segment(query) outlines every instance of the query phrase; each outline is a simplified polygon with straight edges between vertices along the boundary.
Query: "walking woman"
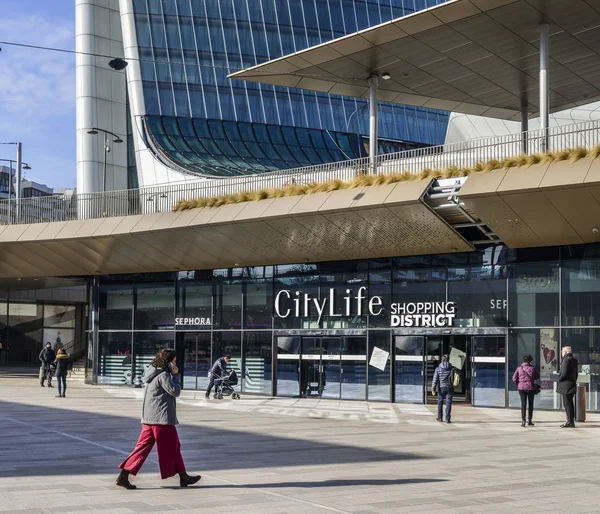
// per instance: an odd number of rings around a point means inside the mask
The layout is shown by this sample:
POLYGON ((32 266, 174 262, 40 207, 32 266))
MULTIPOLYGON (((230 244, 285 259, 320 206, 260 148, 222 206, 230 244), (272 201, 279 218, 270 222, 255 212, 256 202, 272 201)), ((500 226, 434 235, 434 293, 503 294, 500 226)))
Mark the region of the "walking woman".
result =
POLYGON ((524 355, 522 364, 515 369, 512 380, 517 386, 521 400, 522 427, 526 427, 526 411, 528 414, 528 426, 534 426, 532 420, 534 405, 534 397, 539 388, 535 381, 539 378, 539 374, 533 365, 531 364, 533 359, 530 354, 524 355))
POLYGON ((116 484, 127 489, 136 489, 136 485, 130 484, 129 475, 136 476, 156 442, 160 471, 162 480, 180 474, 180 487, 185 487, 199 481, 201 477, 188 475, 181 455, 180 444, 176 427, 178 423, 176 415, 176 398, 180 395, 181 389, 176 362, 176 352, 171 349, 163 349, 158 352, 151 365, 146 369, 143 379, 145 386, 141 418, 142 429, 136 446, 129 456, 119 465, 121 472, 116 480, 116 484))
POLYGON ((56 360, 53 362, 56 367, 55 375, 58 383, 58 393, 57 397, 65 397, 66 391, 66 382, 67 374, 71 365, 70 361, 69 356, 63 348, 59 348, 56 355, 56 360))

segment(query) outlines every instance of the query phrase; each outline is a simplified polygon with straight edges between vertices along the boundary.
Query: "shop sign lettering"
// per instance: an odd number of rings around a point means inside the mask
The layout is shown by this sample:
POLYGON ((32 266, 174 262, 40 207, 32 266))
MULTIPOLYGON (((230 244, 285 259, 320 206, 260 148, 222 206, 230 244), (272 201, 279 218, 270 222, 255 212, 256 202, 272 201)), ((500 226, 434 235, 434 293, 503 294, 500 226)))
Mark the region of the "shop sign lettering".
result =
MULTIPOLYGON (((317 323, 321 322, 323 316, 333 317, 380 316, 386 311, 382 296, 367 296, 367 287, 361 287, 355 292, 347 288, 344 295, 340 298, 336 293, 336 289, 331 288, 319 299, 301 291, 280 290, 277 294, 274 301, 275 315, 280 318, 297 317, 295 318, 317 317, 317 323)), ((389 310, 390 316, 390 326, 395 327, 447 327, 452 326, 456 315, 456 304, 452 302, 416 302, 414 303, 392 303, 389 310)))
POLYGON ((391 307, 391 327, 420 327, 442 328, 452 326, 456 313, 456 304, 453 302, 417 302, 413 303, 394 303, 391 307))
POLYGON ((211 326, 211 319, 202 317, 184 317, 182 318, 175 318, 175 326, 211 326))

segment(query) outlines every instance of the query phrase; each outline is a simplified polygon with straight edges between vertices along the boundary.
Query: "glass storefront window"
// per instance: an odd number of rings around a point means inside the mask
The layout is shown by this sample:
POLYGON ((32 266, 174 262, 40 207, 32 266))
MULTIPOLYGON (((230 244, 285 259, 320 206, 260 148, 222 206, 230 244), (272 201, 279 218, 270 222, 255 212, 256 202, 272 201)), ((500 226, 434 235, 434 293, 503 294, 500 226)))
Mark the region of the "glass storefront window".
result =
POLYGON ((234 369, 238 377, 238 384, 240 384, 243 378, 242 367, 241 336, 241 332, 234 331, 236 332, 222 331, 224 332, 213 332, 212 362, 213 362, 227 353, 231 354, 231 359, 228 365, 228 369, 234 369))
POLYGON ((300 362, 301 338, 297 336, 289 336, 276 336, 277 366, 277 387, 276 394, 279 396, 288 396, 297 397, 300 393, 300 362))
POLYGON ((38 305, 34 303, 9 303, 8 310, 8 348, 10 352, 11 364, 39 363, 38 356, 43 347, 42 334, 43 325, 42 316, 43 312, 42 305, 38 305))
POLYGON ((501 252, 501 247, 493 246, 482 252, 471 254, 461 254, 449 257, 450 263, 448 270, 448 300, 456 303, 457 307, 455 326, 468 327, 507 327, 507 268, 501 252))
POLYGON ((506 336, 473 336, 472 341, 473 361, 472 378, 473 396, 472 400, 474 406, 505 407, 506 401, 506 336))
POLYGON ((559 396, 556 392, 556 374, 560 363, 559 330, 552 328, 542 328, 538 329, 509 330, 508 349, 508 373, 509 407, 520 407, 520 399, 517 388, 511 379, 516 369, 522 362, 523 355, 530 354, 533 358, 533 364, 540 375, 541 393, 535 397, 535 407, 545 409, 560 409, 559 396))
POLYGON ((394 301, 400 303, 423 302, 444 302, 446 298, 446 284, 447 272, 445 259, 428 256, 423 257, 416 257, 394 258, 393 287, 392 293, 394 301))
POLYGON ((390 350, 390 331, 370 331, 368 335, 369 344, 368 355, 369 362, 368 371, 368 399, 371 401, 390 401, 391 390, 390 375, 390 365, 391 361, 390 350), (385 353, 389 354, 384 360, 385 353), (375 352, 375 358, 372 357, 375 352))
POLYGON ((99 289, 99 330, 130 330, 132 326, 133 296, 133 284, 132 277, 126 276, 110 276, 101 278, 99 289))
POLYGON ((174 348, 174 332, 138 332, 133 334, 133 359, 132 363, 133 377, 133 384, 137 386, 142 385, 142 378, 146 369, 151 363, 159 350, 163 348, 174 348))
POLYGON ((600 259, 582 259, 563 262, 562 278, 563 326, 590 326, 597 325, 600 321, 598 313, 600 309, 600 259))
POLYGON ((244 327, 252 329, 268 329, 272 327, 272 309, 273 299, 272 294, 273 288, 272 279, 250 279, 245 282, 245 298, 244 327))
POLYGON ((175 282, 172 280, 164 280, 151 281, 151 275, 147 283, 136 284, 135 289, 136 296, 135 300, 134 327, 137 330, 155 330, 172 329, 175 323, 175 282))
POLYGON ((215 270, 214 275, 215 275, 214 324, 215 328, 224 329, 241 329, 242 323, 243 285, 241 279, 241 270, 215 270))
POLYGON ((244 332, 243 357, 243 376, 240 377, 242 386, 242 391, 253 394, 263 394, 270 395, 272 391, 272 333, 270 332, 244 332))
POLYGON ((509 312, 509 327, 559 326, 559 266, 557 262, 518 263, 510 265, 509 294, 508 302, 509 312))
POLYGON ((580 365, 579 369, 578 384, 587 386, 587 410, 594 411, 600 410, 600 328, 571 328, 562 330, 562 347, 571 346, 575 357, 579 360, 580 365))
POLYGON ((388 328, 390 325, 390 317, 389 306, 392 302, 392 288, 391 259, 380 259, 378 260, 373 260, 369 262, 369 284, 368 293, 370 297, 377 296, 382 297, 384 309, 379 316, 368 316, 369 328, 388 328))
POLYGON ((98 348, 97 379, 99 384, 133 385, 132 360, 132 332, 101 332, 98 337, 99 343, 98 348))
MULTIPOLYGON (((177 317, 182 318, 210 320, 210 323, 202 328, 210 329, 213 318, 212 312, 213 290, 212 281, 198 282, 180 282, 178 289, 178 294, 177 317)), ((177 330, 197 330, 201 327, 192 323, 184 323, 176 327, 177 330)))
POLYGON ((341 386, 340 397, 343 399, 362 400, 366 400, 367 364, 367 339, 363 336, 343 336, 341 339, 342 344, 341 351, 341 366, 340 375, 341 386))
POLYGON ((211 334, 208 332, 186 332, 177 334, 177 343, 176 347, 179 367, 182 373, 182 384, 184 389, 191 389, 206 390, 209 381, 208 373, 212 366, 211 343, 211 334), (182 358, 183 364, 179 364, 182 358))
POLYGON ((423 403, 423 379, 424 351, 425 337, 419 336, 406 336, 394 335, 393 337, 395 348, 395 373, 396 377, 395 398, 395 402, 408 403, 423 403))

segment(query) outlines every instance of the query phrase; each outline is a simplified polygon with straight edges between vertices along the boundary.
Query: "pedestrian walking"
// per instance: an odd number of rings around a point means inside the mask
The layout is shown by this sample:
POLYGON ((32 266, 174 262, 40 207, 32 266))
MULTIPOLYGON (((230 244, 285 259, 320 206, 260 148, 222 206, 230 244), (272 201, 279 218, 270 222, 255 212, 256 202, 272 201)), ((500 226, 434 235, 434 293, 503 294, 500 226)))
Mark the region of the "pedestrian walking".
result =
POLYGON ((41 363, 40 374, 40 384, 43 388, 46 378, 48 387, 52 388, 52 366, 56 358, 56 355, 54 351, 50 342, 47 342, 45 348, 41 351, 39 355, 39 359, 41 363))
POLYGON ((563 400, 566 416, 566 423, 560 426, 562 428, 575 428, 575 413, 574 398, 577 388, 577 382, 579 365, 579 361, 574 357, 570 346, 564 346, 561 353, 562 357, 561 367, 557 385, 557 392, 563 395, 563 400))
POLYGON ((58 386, 58 392, 57 397, 66 397, 66 380, 68 372, 72 368, 72 364, 68 354, 63 348, 59 348, 56 354, 56 359, 54 363, 56 369, 55 374, 57 380, 58 386))
POLYGON ((181 447, 176 427, 178 423, 176 412, 176 398, 180 396, 181 388, 178 369, 176 363, 176 352, 171 349, 162 349, 157 354, 150 366, 146 369, 143 379, 145 386, 141 417, 142 429, 136 446, 129 456, 118 466, 121 471, 116 481, 116 485, 129 489, 137 489, 129 480, 129 474, 136 476, 155 444, 157 449, 161 478, 165 479, 179 474, 181 487, 192 485, 200 480, 201 476, 191 476, 187 474, 181 452, 181 447))
POLYGON ((205 399, 209 399, 211 390, 213 389, 215 379, 219 379, 226 370, 227 366, 231 359, 231 355, 227 352, 224 356, 216 360, 210 370, 208 375, 209 379, 209 383, 205 395, 205 399))
POLYGON ((526 413, 528 414, 527 418, 529 426, 535 426, 532 420, 534 407, 534 398, 539 390, 539 385, 534 381, 540 378, 538 371, 532 364, 533 359, 531 355, 527 354, 523 356, 521 365, 516 368, 512 378, 518 389, 521 401, 521 407, 522 427, 526 427, 526 413))
POLYGON ((451 424, 451 417, 452 401, 454 392, 453 377, 453 373, 460 373, 450 364, 448 355, 443 355, 442 360, 435 370, 433 378, 432 389, 432 396, 438 395, 438 412, 436 420, 442 423, 443 419, 443 402, 446 401, 446 422, 451 424))

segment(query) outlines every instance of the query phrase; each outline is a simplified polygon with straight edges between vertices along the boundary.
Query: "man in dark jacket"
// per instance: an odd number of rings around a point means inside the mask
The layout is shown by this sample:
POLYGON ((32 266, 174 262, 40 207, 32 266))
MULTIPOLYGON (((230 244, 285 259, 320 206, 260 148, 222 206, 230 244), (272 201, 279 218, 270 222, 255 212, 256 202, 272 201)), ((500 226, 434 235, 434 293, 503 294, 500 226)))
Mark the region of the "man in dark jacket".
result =
POLYGON ((227 364, 231 358, 229 352, 222 357, 216 360, 213 365, 209 373, 209 384, 206 391, 205 396, 206 399, 209 399, 211 390, 213 389, 215 379, 219 379, 227 368, 227 364))
POLYGON ((443 402, 446 401, 446 422, 451 424, 451 412, 454 389, 452 381, 453 367, 450 363, 448 355, 443 355, 442 361, 435 370, 433 378, 432 389, 432 395, 438 395, 438 408, 437 421, 443 421, 443 402))
POLYGON ((563 401, 566 414, 567 422, 560 427, 562 428, 575 428, 574 420, 575 416, 574 398, 577 388, 577 384, 579 361, 574 357, 570 346, 564 346, 561 353, 563 358, 561 363, 561 367, 557 385, 557 392, 563 395, 563 401))
POLYGON ((51 367, 56 358, 56 355, 54 351, 50 342, 47 342, 45 348, 40 352, 39 357, 41 364, 40 377, 40 381, 41 387, 44 387, 44 382, 47 376, 48 387, 52 387, 52 372, 51 367))

